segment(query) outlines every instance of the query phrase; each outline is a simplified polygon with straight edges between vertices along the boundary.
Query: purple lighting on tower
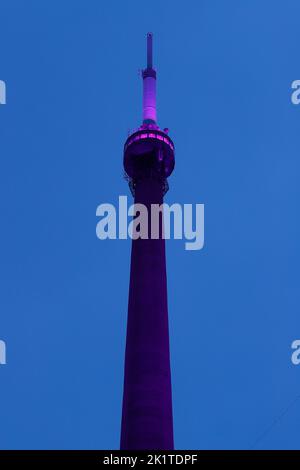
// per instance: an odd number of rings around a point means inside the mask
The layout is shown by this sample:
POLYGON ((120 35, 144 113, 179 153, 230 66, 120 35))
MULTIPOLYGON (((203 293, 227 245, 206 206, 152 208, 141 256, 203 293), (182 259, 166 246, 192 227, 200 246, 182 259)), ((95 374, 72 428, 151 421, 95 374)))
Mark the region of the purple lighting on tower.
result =
POLYGON ((147 68, 142 72, 143 82, 143 122, 147 123, 151 122, 156 123, 157 118, 156 113, 156 71, 152 68, 153 38, 152 33, 148 33, 147 38, 147 68))
MULTIPOLYGON (((165 241, 162 236, 162 219, 160 219, 159 239, 137 239, 132 241, 127 330, 125 361, 121 440, 121 450, 155 450, 170 450, 174 449, 169 341, 165 241)), ((168 188, 167 178, 174 170, 174 145, 166 130, 161 130, 156 123, 156 73, 152 65, 153 34, 147 33, 147 68, 143 70, 143 123, 138 130, 129 135, 124 146, 124 166, 135 203, 143 203, 148 209, 149 215, 151 204, 162 204, 164 195, 168 188)), ((151 234, 151 220, 149 216, 147 233, 151 234)))

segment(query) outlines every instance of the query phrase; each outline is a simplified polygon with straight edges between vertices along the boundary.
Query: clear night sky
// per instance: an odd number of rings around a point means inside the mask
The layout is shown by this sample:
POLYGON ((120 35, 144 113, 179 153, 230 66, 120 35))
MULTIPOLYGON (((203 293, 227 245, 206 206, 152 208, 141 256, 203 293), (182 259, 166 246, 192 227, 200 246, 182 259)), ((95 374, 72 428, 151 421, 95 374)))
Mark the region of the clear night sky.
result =
POLYGON ((145 36, 148 31, 154 32, 154 59, 158 74, 159 125, 169 127, 176 146, 176 168, 170 179, 166 202, 205 203, 205 248, 199 252, 185 251, 183 241, 167 241, 175 445, 178 449, 251 448, 299 448, 300 399, 293 403, 300 392, 300 366, 291 365, 291 341, 300 338, 299 237, 300 160, 299 141, 300 106, 291 105, 291 82, 300 78, 299 45, 300 4, 297 0, 156 1, 36 0, 2 0, 0 4, 0 78, 7 83, 7 106, 0 106, 0 244, 0 339, 7 341, 7 366, 0 366, 0 448, 118 448, 119 440, 129 273, 130 241, 101 241, 96 238, 96 207, 103 202, 116 203, 119 195, 131 195, 122 175, 122 152, 128 129, 140 125, 142 83, 137 70, 145 66, 145 36))

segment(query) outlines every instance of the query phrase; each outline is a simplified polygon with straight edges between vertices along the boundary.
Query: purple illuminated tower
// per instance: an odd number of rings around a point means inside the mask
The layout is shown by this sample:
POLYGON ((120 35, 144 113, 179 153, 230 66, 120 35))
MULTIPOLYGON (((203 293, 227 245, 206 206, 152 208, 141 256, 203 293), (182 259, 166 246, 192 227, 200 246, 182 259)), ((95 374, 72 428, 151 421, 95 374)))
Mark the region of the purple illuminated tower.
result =
MULTIPOLYGON (((162 236, 162 217, 159 223, 159 236, 155 239, 151 239, 151 220, 148 216, 148 239, 139 238, 132 241, 131 265, 129 296, 123 403, 121 438, 121 449, 170 450, 174 448, 173 435, 172 401, 169 345, 165 241, 162 236)), ((141 203, 147 206, 149 215, 151 204, 162 204, 164 195, 168 188, 167 179, 174 169, 174 145, 168 134, 168 129, 161 130, 157 125, 156 110, 156 73, 152 64, 152 33, 147 34, 147 68, 142 71, 143 85, 143 124, 127 138, 124 148, 124 166, 135 203, 141 203)))

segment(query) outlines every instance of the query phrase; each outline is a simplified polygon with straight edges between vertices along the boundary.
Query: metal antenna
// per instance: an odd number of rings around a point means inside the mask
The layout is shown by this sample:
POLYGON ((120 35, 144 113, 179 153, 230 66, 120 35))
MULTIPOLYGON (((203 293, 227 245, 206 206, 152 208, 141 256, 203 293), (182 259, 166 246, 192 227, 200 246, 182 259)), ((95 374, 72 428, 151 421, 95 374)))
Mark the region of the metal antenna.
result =
POLYGON ((143 70, 142 74, 143 80, 143 124, 151 124, 156 123, 157 118, 156 115, 156 72, 153 68, 152 58, 153 52, 153 34, 149 31, 147 34, 147 68, 143 70))
POLYGON ((152 69, 153 63, 153 34, 149 32, 147 35, 147 67, 148 69, 152 69))

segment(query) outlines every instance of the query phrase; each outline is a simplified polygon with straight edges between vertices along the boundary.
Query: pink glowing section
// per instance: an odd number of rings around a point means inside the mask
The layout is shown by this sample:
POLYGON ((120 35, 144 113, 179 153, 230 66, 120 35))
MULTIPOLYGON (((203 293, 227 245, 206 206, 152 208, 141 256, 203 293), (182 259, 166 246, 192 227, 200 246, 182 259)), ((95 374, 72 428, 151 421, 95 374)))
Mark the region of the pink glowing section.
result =
POLYGON ((148 76, 143 79, 143 120, 151 120, 156 122, 157 118, 156 113, 156 80, 153 76, 148 76))
POLYGON ((143 132, 145 133, 138 134, 133 136, 126 144, 125 148, 126 148, 134 142, 141 139, 149 139, 147 138, 156 139, 162 141, 168 144, 171 149, 174 150, 174 147, 168 137, 165 137, 159 134, 160 133, 150 132, 143 132))

